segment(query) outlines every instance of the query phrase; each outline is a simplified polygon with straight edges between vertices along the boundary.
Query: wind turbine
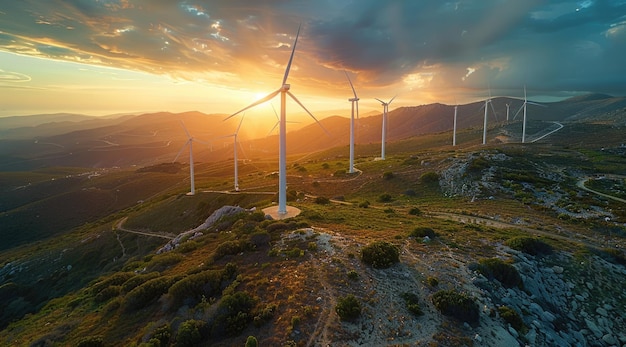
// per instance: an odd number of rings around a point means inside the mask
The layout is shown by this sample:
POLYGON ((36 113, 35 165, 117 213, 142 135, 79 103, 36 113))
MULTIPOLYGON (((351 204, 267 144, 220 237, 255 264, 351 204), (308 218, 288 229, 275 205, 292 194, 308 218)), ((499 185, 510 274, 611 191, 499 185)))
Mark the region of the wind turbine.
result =
POLYGON ((505 104, 506 108, 506 121, 508 125, 509 122, 509 115, 511 103, 507 103, 505 104))
POLYGON ((228 117, 225 120, 230 118, 248 109, 256 106, 270 100, 280 93, 281 97, 281 109, 279 127, 279 196, 278 215, 287 215, 286 196, 286 189, 287 185, 286 178, 286 96, 288 95, 299 105, 328 133, 308 109, 289 91, 291 85, 286 83, 294 55, 300 30, 299 27, 288 63, 286 68, 281 87, 277 90, 258 100, 228 117))
POLYGON ((238 143, 237 140, 238 134, 242 124, 245 114, 244 114, 241 119, 239 124, 235 132, 235 133, 216 138, 219 139, 233 137, 234 139, 234 189, 237 193, 239 191, 238 176, 238 164, 237 147, 238 143))
POLYGON ((455 105, 454 108, 454 112, 453 131, 453 146, 456 146, 456 137, 457 121, 457 117, 458 105, 455 105))
POLYGON ((194 171, 193 148, 193 142, 196 141, 207 144, 209 143, 196 139, 194 139, 190 134, 184 124, 182 120, 180 120, 180 123, 188 138, 188 139, 183 145, 172 162, 176 162, 178 158, 187 145, 189 146, 189 155, 190 177, 190 192, 186 195, 195 195, 195 182, 194 171))
POLYGON ((352 109, 351 111, 350 134, 350 150, 349 169, 349 173, 354 173, 354 126, 355 106, 356 103, 356 113, 357 119, 359 118, 358 103, 359 99, 357 95, 354 87, 346 71, 344 71, 352 89, 354 97, 347 100, 351 102, 352 109))
POLYGON ((385 160, 385 145, 386 139, 387 125, 387 121, 388 107, 392 102, 395 98, 397 96, 394 96, 390 101, 385 103, 385 102, 377 98, 374 98, 379 101, 383 107, 382 131, 382 136, 381 155, 381 160, 385 160))
POLYGON ((547 107, 544 105, 532 102, 529 102, 527 99, 526 86, 524 86, 524 102, 520 108, 516 113, 514 117, 514 120, 522 109, 523 109, 523 127, 522 134, 521 143, 525 143, 526 131, 527 109, 527 104, 530 104, 543 107, 547 107))
POLYGON ((490 105, 495 116, 497 114, 496 113, 491 102, 492 97, 491 96, 491 92, 489 89, 489 98, 485 100, 484 109, 485 109, 484 116, 484 123, 483 136, 483 140, 482 144, 484 145, 486 144, 487 128, 487 124, 488 108, 490 105))

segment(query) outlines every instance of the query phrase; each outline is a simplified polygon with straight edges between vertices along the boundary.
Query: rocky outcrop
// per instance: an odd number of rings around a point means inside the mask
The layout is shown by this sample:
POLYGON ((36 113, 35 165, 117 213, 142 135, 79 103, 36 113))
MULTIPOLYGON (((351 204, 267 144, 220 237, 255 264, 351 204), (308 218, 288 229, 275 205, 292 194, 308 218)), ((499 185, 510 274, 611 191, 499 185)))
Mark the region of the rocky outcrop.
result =
POLYGON ((223 217, 240 213, 246 211, 245 209, 238 206, 227 206, 222 207, 215 211, 206 219, 204 223, 193 229, 180 233, 172 240, 158 250, 157 254, 168 252, 176 248, 183 240, 191 240, 203 235, 203 231, 210 228, 212 226, 223 217))

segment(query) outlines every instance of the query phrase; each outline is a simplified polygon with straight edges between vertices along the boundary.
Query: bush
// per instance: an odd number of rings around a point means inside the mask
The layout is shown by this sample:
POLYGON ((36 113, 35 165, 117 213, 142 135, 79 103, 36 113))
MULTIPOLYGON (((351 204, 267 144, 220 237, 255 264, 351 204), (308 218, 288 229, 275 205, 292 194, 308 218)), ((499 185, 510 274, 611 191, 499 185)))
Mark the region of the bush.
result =
POLYGON ((193 320, 188 320, 180 324, 176 337, 176 341, 175 346, 187 347, 188 346, 194 346, 198 344, 202 341, 204 335, 206 335, 206 330, 207 326, 205 322, 199 320, 195 320, 191 319, 193 320))
POLYGON ((91 286, 91 290, 94 295, 96 295, 103 290, 111 286, 117 286, 121 285, 125 282, 131 278, 135 277, 135 274, 131 272, 118 272, 102 280, 91 286))
POLYGON ((245 251, 254 250, 253 244, 245 240, 234 240, 232 241, 226 241, 222 243, 217 246, 214 252, 213 259, 218 260, 222 258, 227 255, 234 255, 245 251))
POLYGON ((357 272, 354 270, 350 270, 349 272, 348 270, 347 276, 350 280, 354 281, 358 280, 359 276, 357 272))
POLYGON ((361 208, 368 208, 370 204, 370 202, 366 200, 362 202, 360 202, 358 206, 361 208))
POLYGON ((121 292, 123 293, 127 293, 138 286, 148 281, 149 280, 159 277, 161 275, 157 272, 150 272, 150 273, 139 275, 137 275, 129 279, 121 285, 121 292))
POLYGON ((258 343, 257 339, 253 336, 248 336, 247 341, 246 339, 245 347, 258 347, 258 343))
POLYGON ((163 276, 148 281, 130 291, 125 297, 124 304, 125 311, 130 311, 144 307, 158 300, 162 295, 166 293, 171 285, 175 280, 175 278, 167 276, 163 276))
POLYGON ((161 272, 169 267, 178 263, 184 259, 183 255, 176 253, 170 253, 172 252, 159 255, 152 258, 146 267, 147 272, 161 272))
POLYGON ((383 177, 385 180, 389 180, 393 178, 394 178, 394 176, 393 172, 391 172, 387 171, 389 172, 385 172, 383 173, 383 177))
POLYGON ((519 332, 523 332, 525 329, 525 325, 522 319, 518 313, 513 309, 507 306, 502 306, 497 309, 501 318, 512 327, 519 332))
POLYGON ((378 269, 387 268, 395 263, 399 262, 399 252, 398 248, 394 245, 387 242, 382 241, 378 241, 370 244, 366 246, 362 249, 362 261, 378 269))
POLYGON ((328 204, 330 203, 330 199, 326 197, 320 196, 319 196, 315 198, 314 201, 317 204, 321 204, 323 205, 328 204))
POLYGON ((418 238, 423 238, 427 236, 430 238, 435 238, 436 234, 433 229, 426 227, 417 227, 411 232, 409 236, 411 237, 418 238))
POLYGON ((342 321, 349 321, 357 319, 361 313, 361 307, 360 303, 354 295, 350 294, 346 296, 338 298, 338 302, 335 308, 335 310, 339 316, 342 321))
POLYGON ((386 193, 378 196, 377 201, 380 202, 385 203, 393 201, 393 199, 391 195, 386 193))
POLYGON ((477 303, 465 293, 460 293, 453 290, 443 290, 433 294, 432 301, 435 307, 443 314, 468 323, 474 323, 479 321, 479 307, 477 303))
POLYGON ((258 309, 256 313, 254 313, 253 322, 256 327, 260 327, 262 325, 266 322, 272 319, 276 311, 277 307, 275 304, 267 304, 266 306, 261 308, 262 309, 258 309))
POLYGON ((219 295, 226 282, 235 276, 230 274, 226 274, 224 270, 208 270, 196 274, 190 275, 173 284, 169 289, 168 293, 171 297, 174 303, 173 307, 174 309, 183 304, 187 304, 191 305, 200 301, 204 297, 215 297, 219 295))
POLYGON ((105 288, 98 293, 95 297, 95 301, 99 303, 102 303, 107 301, 110 299, 119 295, 121 291, 121 286, 110 286, 106 288, 105 288))
POLYGON ((481 259, 475 270, 489 279, 496 279, 505 287, 510 288, 517 287, 521 288, 523 285, 522 280, 517 269, 510 264, 504 262, 497 258, 491 258, 487 259, 481 259))
POLYGON ((91 337, 86 337, 80 340, 78 344, 75 346, 80 347, 100 347, 104 346, 104 343, 102 337, 98 336, 89 336, 91 337))
POLYGON ((439 175, 435 172, 434 172, 430 171, 432 172, 427 172, 423 174, 420 178, 420 181, 425 184, 429 184, 438 183, 439 181, 439 175))
POLYGON ((415 207, 414 207, 410 209, 408 213, 409 215, 413 215, 418 216, 422 214, 422 212, 419 208, 415 207))
POLYGON ((426 282, 430 287, 434 287, 438 286, 438 279, 435 277, 429 276, 428 278, 427 276, 426 282))
POLYGON ((254 316, 250 313, 255 305, 255 299, 246 292, 237 292, 231 295, 225 295, 217 308, 218 312, 212 328, 212 335, 219 336, 225 335, 228 336, 238 336, 247 326, 252 320, 254 316))
POLYGON ((404 300, 407 308, 410 312, 416 316, 420 316, 423 315, 423 311, 422 311, 420 306, 419 305, 419 300, 417 295, 413 293, 404 292, 401 296, 404 300))
POLYGON ((551 254, 553 250, 551 246, 540 240, 536 238, 523 236, 517 237, 507 240, 505 244, 513 249, 532 255, 546 255, 551 254))

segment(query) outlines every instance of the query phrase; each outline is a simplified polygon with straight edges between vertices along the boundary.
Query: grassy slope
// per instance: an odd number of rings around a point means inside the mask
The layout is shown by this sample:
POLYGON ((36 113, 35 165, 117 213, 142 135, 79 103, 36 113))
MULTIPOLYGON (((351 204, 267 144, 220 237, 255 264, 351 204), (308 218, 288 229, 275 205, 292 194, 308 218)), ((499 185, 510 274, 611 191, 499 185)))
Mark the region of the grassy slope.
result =
MULTIPOLYGON (((288 340, 305 344, 312 338, 325 341, 319 326, 332 319, 332 303, 317 301, 321 295, 335 298, 350 293, 358 293, 365 305, 366 316, 374 314, 378 298, 385 295, 367 284, 380 280, 380 274, 365 267, 358 259, 360 248, 373 241, 385 240, 403 248, 402 262, 416 267, 409 286, 426 300, 433 290, 423 283, 429 275, 438 277, 443 288, 452 287, 461 279, 446 267, 459 266, 441 259, 442 254, 467 262, 499 254, 499 245, 505 240, 534 231, 540 237, 560 250, 584 255, 588 245, 563 238, 574 235, 585 243, 614 229, 597 219, 587 220, 567 217, 541 206, 541 201, 530 192, 563 189, 572 210, 598 204, 613 210, 619 220, 626 222, 624 206, 577 192, 574 179, 567 175, 564 181, 531 179, 547 167, 591 174, 596 173, 626 172, 624 155, 607 153, 596 148, 578 148, 581 138, 560 147, 537 145, 523 147, 512 145, 486 150, 464 146, 453 152, 450 146, 438 147, 450 134, 441 134, 390 145, 388 161, 375 161, 361 156, 356 165, 364 173, 351 175, 336 172, 347 169, 347 159, 337 150, 296 159, 289 169, 289 190, 305 192, 313 196, 342 197, 351 204, 318 205, 310 198, 289 202, 303 211, 293 222, 315 227, 316 233, 283 241, 281 230, 272 231, 271 222, 240 221, 220 232, 210 232, 170 255, 150 255, 161 242, 152 238, 111 231, 112 225, 122 216, 129 216, 127 227, 174 232, 194 227, 222 204, 239 204, 245 207, 269 205, 272 196, 201 193, 193 197, 183 196, 184 184, 165 189, 184 176, 182 172, 161 181, 159 174, 151 181, 133 178, 136 173, 112 174, 101 184, 104 191, 137 187, 148 197, 157 195, 138 206, 135 194, 125 198, 127 208, 114 215, 76 229, 62 238, 1 253, 3 284, 14 283, 29 290, 0 290, 7 300, 3 311, 17 315, 36 309, 40 311, 12 324, 0 333, 0 341, 22 345, 47 341, 73 345, 86 336, 100 336, 108 344, 134 344, 151 335, 155 328, 167 322, 174 331, 182 321, 193 318, 215 319, 215 308, 223 297, 233 292, 249 292, 256 300, 255 311, 275 303, 277 312, 260 328, 248 323, 242 334, 235 337, 214 336, 204 338, 215 344, 243 344, 247 335, 256 335, 263 345, 285 344, 288 340), (121 292, 104 301, 97 299, 97 281, 87 282, 99 274, 102 282, 120 270, 158 269, 161 277, 172 276, 183 277, 202 271, 222 269, 228 261, 237 264, 238 279, 204 302, 194 302, 191 307, 174 307, 168 294, 138 310, 123 310, 130 294, 121 292), (420 180, 427 172, 440 172, 450 164, 450 157, 464 158, 474 152, 485 153, 502 153, 513 159, 505 162, 490 161, 488 166, 496 168, 496 181, 516 181, 506 189, 487 192, 472 204, 469 197, 445 197, 436 185, 420 180), (271 246, 259 245, 256 250, 240 252, 212 261, 215 251, 223 242, 249 239, 251 232, 267 230, 272 238, 271 246), (421 244, 408 238, 409 232, 420 225, 432 228, 439 234, 437 243, 421 244), (440 216, 445 212, 466 217, 465 223, 440 216), (50 291, 36 291, 32 283, 46 283, 50 291), (346 275, 350 271, 357 271, 360 280, 350 281, 346 275), (325 249, 325 234, 333 235, 333 245, 325 249), (416 206, 424 213, 420 217, 407 213, 416 206), (390 194, 391 201, 379 202, 381 193, 390 194), (519 218, 523 221, 518 229, 508 222, 519 218), (301 256, 288 255, 296 247, 303 251, 301 256), (367 209, 356 206, 366 200, 372 204, 367 209), (385 172, 393 172, 393 178, 383 179, 385 172), (331 288, 327 293, 319 288, 331 288)), ((230 189, 228 164, 218 167, 208 166, 198 170, 200 185, 213 190, 230 189)), ((276 180, 249 167, 242 176, 242 188, 275 186, 276 180)), ((425 339, 463 342, 463 333, 453 328, 431 331, 417 317, 413 322, 424 326, 425 339)), ((333 320, 335 328, 325 330, 329 341, 349 341, 351 330, 333 320)), ((397 341, 415 341, 403 330, 396 330, 397 341)), ((379 147, 371 145, 359 152, 374 156, 379 147)), ((612 235, 615 243, 624 245, 624 234, 612 235)), ((271 164, 262 164, 263 171, 271 173, 271 164)), ((403 307, 397 302, 394 310, 402 312, 403 307)), ((602 244, 595 241, 594 248, 601 248, 602 244)), ((394 336, 392 330, 380 333, 394 336)))

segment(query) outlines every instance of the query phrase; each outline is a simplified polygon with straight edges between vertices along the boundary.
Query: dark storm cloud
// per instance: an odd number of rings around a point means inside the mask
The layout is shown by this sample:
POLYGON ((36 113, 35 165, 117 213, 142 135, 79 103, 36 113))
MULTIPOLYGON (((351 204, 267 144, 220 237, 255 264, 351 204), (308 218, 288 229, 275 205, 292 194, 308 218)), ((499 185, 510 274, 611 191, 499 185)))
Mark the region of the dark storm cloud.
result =
POLYGON ((303 29, 297 64, 305 65, 311 81, 341 77, 339 70, 345 69, 355 73, 359 82, 378 87, 412 81, 419 87, 447 88, 454 86, 479 89, 488 85, 505 90, 528 84, 538 89, 585 91, 600 88, 605 92, 625 94, 626 80, 626 0, 527 0, 462 0, 456 1, 422 0, 294 1, 220 0, 207 1, 133 0, 24 0, 3 2, 0 6, 0 49, 26 54, 148 71, 190 78, 197 74, 217 72, 229 73, 241 79, 249 79, 258 74, 281 74, 297 26, 302 23, 303 29))

